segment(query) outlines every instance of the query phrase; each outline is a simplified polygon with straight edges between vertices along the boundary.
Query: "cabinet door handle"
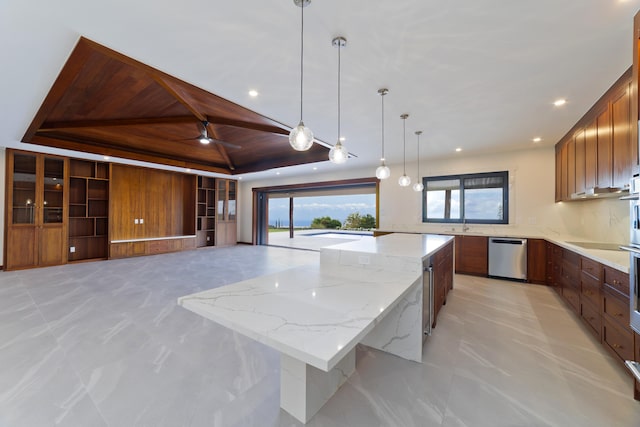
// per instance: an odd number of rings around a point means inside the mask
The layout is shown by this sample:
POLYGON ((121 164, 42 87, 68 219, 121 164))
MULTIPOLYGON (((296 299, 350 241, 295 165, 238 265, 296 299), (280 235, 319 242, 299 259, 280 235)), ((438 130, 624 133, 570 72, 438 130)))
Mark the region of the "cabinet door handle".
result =
POLYGON ((623 347, 621 345, 617 344, 614 344, 611 346, 615 349, 622 349, 623 347))

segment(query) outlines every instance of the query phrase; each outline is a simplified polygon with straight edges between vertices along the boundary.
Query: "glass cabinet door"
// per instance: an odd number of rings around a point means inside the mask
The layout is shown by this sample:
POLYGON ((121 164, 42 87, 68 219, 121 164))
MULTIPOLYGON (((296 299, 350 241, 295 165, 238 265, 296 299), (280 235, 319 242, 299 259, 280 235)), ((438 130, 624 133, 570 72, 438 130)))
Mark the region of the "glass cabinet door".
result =
POLYGON ((35 224, 36 174, 36 156, 25 154, 15 154, 14 158, 13 177, 13 201, 12 212, 13 224, 35 224))
POLYGON ((222 179, 217 179, 217 198, 218 202, 217 211, 218 220, 226 221, 228 218, 227 194, 226 185, 226 180, 222 179))
POLYGON ((64 179, 64 162, 62 159, 50 158, 44 158, 44 183, 43 206, 43 223, 62 223, 63 219, 63 201, 64 179))
POLYGON ((231 221, 235 221, 236 217, 236 181, 228 181, 228 219, 231 221))

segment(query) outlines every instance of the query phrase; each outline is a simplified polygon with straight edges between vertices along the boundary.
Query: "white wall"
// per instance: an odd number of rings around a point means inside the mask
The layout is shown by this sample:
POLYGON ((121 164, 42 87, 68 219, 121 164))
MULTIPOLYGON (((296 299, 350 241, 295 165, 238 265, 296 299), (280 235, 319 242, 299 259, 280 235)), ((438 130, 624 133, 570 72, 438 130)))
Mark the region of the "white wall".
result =
MULTIPOLYGON (((421 176, 432 176, 463 173, 475 173, 508 170, 510 178, 509 207, 510 225, 470 225, 470 231, 492 234, 507 234, 529 236, 563 237, 605 242, 624 243, 628 241, 629 203, 615 199, 555 203, 555 151, 553 147, 469 156, 462 155, 447 159, 421 163, 421 176)), ((380 188, 380 228, 384 230, 436 232, 452 231, 452 225, 422 224, 421 197, 410 188, 398 187, 397 180, 402 173, 402 165, 390 165, 392 176, 382 182, 380 188)), ((252 188, 342 179, 370 177, 374 175, 374 170, 351 170, 346 167, 334 173, 321 175, 312 175, 296 178, 271 179, 241 182, 240 189, 238 236, 240 242, 251 242, 252 200, 252 188)), ((415 180, 416 164, 407 164, 407 174, 415 180)), ((457 231, 461 230, 458 225, 453 227, 457 231)))
POLYGON ((4 208, 5 204, 5 191, 6 183, 5 185, 6 175, 6 149, 0 146, 0 205, 3 209, 0 209, 0 242, 3 242, 0 245, 0 265, 2 265, 4 257, 4 250, 5 210, 4 208))

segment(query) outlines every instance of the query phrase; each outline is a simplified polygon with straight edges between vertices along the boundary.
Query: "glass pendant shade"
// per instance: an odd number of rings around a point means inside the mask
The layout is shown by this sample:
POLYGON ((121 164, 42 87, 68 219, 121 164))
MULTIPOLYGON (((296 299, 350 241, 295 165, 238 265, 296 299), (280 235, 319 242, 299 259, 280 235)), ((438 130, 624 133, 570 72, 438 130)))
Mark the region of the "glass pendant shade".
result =
POLYGON ((380 165, 376 170, 376 177, 381 180, 383 180, 389 178, 390 174, 390 169, 386 165, 384 160, 382 160, 380 165))
POLYGON ((413 190, 417 192, 419 192, 423 191, 424 187, 424 185, 423 184, 418 182, 413 185, 413 190))
POLYGON ((313 133, 309 128, 305 127, 304 123, 300 121, 299 125, 293 129, 291 131, 289 135, 289 143, 295 150, 300 151, 305 151, 311 148, 314 138, 313 133))
POLYGON ((332 163, 339 164, 345 163, 348 157, 348 153, 345 147, 344 147, 339 140, 330 150, 329 155, 329 159, 332 163))
POLYGON ((411 184, 411 180, 410 177, 405 174, 404 174, 399 178, 398 182, 400 186, 405 187, 409 186, 411 184))

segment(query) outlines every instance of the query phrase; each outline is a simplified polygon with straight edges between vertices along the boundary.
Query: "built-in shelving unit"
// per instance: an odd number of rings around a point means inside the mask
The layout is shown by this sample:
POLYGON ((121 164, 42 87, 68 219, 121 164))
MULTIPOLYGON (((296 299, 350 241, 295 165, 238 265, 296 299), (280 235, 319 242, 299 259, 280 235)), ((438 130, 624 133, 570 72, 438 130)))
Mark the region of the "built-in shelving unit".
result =
POLYGON ((70 159, 69 204, 69 252, 68 257, 69 261, 75 261, 89 259, 108 258, 108 216, 109 194, 109 167, 107 163, 75 159, 70 159))
POLYGON ((215 245, 216 205, 216 179, 211 177, 198 176, 197 203, 197 246, 199 247, 215 245))

